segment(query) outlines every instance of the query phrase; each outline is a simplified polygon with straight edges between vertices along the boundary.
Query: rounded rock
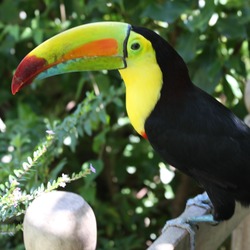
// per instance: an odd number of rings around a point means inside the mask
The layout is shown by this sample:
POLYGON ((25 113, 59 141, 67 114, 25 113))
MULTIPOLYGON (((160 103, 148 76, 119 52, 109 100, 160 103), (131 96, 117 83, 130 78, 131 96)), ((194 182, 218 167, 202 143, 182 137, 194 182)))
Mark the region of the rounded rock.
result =
POLYGON ((24 242, 26 250, 93 250, 96 248, 97 234, 96 219, 93 210, 85 200, 80 196, 71 192, 57 191, 51 191, 53 192, 43 194, 35 199, 31 204, 27 210, 24 219, 24 242))

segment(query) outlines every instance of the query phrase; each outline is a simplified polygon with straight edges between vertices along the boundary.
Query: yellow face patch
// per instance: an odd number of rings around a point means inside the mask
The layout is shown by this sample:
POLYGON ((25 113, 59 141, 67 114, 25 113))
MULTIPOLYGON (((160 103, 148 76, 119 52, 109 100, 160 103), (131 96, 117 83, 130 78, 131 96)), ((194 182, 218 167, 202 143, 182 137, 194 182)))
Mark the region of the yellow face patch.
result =
POLYGON ((162 73, 158 64, 157 64, 155 52, 150 41, 149 41, 141 35, 132 31, 131 31, 127 45, 127 50, 128 56, 126 60, 127 64, 127 68, 120 70, 119 71, 125 83, 126 87, 126 108, 131 122, 136 131, 143 136, 145 136, 145 131, 144 127, 145 121, 152 111, 160 97, 160 93, 163 81, 162 77, 162 73))

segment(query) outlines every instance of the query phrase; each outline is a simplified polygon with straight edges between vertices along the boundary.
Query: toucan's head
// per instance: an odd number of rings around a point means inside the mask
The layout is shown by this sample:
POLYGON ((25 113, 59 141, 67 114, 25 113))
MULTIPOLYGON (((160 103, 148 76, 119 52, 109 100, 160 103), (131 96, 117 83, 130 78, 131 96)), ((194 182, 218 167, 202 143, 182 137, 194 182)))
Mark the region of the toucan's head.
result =
POLYGON ((154 32, 147 29, 134 27, 129 24, 117 22, 103 22, 79 26, 59 34, 46 41, 37 47, 26 56, 19 65, 13 77, 12 84, 12 93, 14 94, 26 85, 31 84, 34 79, 42 79, 51 76, 68 72, 94 70, 109 70, 118 69, 126 85, 126 105, 129 117, 136 131, 143 136, 146 137, 144 126, 145 121, 155 106, 161 95, 165 68, 171 60, 171 58, 165 58, 163 51, 165 50, 168 56, 178 55, 163 39, 154 32), (164 60, 167 61, 164 67, 164 60))

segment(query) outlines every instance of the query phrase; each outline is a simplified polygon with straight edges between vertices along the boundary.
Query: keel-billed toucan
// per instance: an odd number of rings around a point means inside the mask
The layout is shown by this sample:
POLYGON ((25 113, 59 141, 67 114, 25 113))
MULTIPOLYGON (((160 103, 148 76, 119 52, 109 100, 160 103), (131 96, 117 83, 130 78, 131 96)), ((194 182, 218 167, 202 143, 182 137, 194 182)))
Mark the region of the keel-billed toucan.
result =
POLYGON ((195 179, 206 191, 214 207, 214 219, 218 221, 228 219, 234 214, 235 200, 244 205, 250 205, 250 129, 229 110, 212 97, 197 87, 191 82, 186 64, 180 56, 164 39, 154 32, 148 29, 117 22, 105 22, 80 26, 64 32, 48 40, 29 53, 18 66, 12 81, 12 93, 14 94, 26 85, 31 83, 35 79, 41 79, 54 75, 74 71, 89 70, 118 69, 126 85, 126 106, 129 118, 136 131, 150 142, 154 148, 165 161, 195 179))

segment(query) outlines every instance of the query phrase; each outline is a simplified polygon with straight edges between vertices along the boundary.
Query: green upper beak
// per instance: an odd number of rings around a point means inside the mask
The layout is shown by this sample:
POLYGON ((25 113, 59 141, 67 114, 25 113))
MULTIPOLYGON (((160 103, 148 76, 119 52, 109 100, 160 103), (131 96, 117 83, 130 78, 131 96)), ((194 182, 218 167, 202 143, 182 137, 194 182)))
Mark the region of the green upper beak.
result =
POLYGON ((129 24, 117 22, 104 22, 98 23, 84 25, 73 28, 57 35, 41 44, 27 55, 21 62, 17 68, 12 80, 12 93, 14 94, 27 84, 31 84, 34 79, 42 79, 51 76, 68 72, 90 70, 101 70, 122 69, 126 67, 127 42, 131 28, 129 24))

